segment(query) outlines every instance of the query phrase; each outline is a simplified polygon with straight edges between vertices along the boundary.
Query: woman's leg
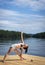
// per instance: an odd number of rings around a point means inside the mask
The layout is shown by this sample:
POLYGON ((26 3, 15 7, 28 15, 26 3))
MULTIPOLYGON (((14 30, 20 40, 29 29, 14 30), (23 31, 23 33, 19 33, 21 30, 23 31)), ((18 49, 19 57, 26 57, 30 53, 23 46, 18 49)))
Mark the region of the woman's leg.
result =
POLYGON ((25 58, 22 57, 22 55, 17 49, 13 50, 15 51, 18 56, 19 56, 21 60, 25 58))
POLYGON ((8 56, 11 51, 13 51, 13 48, 11 46, 8 51, 5 55, 3 59, 3 63, 4 62, 6 57, 8 56))
POLYGON ((19 55, 21 60, 26 60, 26 59, 22 57, 22 54, 19 55))

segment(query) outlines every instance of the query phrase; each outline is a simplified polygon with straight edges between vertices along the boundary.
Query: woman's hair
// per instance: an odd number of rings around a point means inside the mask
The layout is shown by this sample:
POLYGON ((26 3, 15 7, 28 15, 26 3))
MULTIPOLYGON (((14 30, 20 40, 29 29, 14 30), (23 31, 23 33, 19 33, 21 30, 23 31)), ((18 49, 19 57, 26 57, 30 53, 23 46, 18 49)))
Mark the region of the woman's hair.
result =
POLYGON ((26 46, 22 49, 25 49, 25 53, 27 53, 28 49, 28 46, 26 46))

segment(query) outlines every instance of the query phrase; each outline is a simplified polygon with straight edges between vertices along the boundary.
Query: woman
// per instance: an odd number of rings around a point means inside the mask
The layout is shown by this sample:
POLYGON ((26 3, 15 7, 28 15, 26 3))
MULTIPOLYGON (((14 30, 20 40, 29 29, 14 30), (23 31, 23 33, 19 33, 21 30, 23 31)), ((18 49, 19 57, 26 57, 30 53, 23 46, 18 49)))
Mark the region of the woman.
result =
POLYGON ((28 45, 23 43, 13 44, 10 47, 6 55, 4 56, 3 61, 4 62, 6 57, 9 55, 10 52, 14 51, 20 58, 22 60, 22 59, 25 59, 22 57, 23 48, 25 50, 25 53, 27 53, 27 50, 28 50, 28 45), (20 49, 18 50, 18 49, 20 49), (19 51, 19 50, 21 50, 19 51), (20 51, 21 51, 21 52, 20 51))

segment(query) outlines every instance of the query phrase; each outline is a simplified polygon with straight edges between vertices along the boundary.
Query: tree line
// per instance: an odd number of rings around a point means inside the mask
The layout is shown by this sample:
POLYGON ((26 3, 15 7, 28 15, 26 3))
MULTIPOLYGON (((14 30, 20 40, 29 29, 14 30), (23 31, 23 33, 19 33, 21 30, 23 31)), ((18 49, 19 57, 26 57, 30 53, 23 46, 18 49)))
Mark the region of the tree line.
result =
POLYGON ((35 38, 40 38, 45 39, 45 32, 40 32, 42 33, 38 33, 31 36, 35 38))
MULTIPOLYGON (((0 40, 17 40, 21 39, 21 32, 15 31, 2 30, 0 30, 0 40)), ((34 37, 32 38, 40 38, 45 39, 45 32, 40 32, 42 33, 33 34, 29 34, 23 33, 24 40, 26 38, 34 37)))
MULTIPOLYGON (((0 30, 0 40, 14 40, 21 39, 21 32, 12 31, 4 30, 0 30)), ((25 38, 29 38, 30 36, 30 34, 23 33, 23 37, 25 38)))

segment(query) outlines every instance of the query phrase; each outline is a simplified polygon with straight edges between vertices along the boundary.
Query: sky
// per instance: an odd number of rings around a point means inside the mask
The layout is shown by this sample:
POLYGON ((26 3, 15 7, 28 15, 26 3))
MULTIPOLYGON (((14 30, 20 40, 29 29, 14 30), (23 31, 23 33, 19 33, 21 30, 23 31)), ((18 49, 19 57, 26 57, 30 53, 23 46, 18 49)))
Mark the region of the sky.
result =
POLYGON ((3 29, 3 30, 16 31, 20 31, 26 33, 30 33, 35 34, 36 33, 45 32, 45 0, 0 0, 0 30, 3 29))

